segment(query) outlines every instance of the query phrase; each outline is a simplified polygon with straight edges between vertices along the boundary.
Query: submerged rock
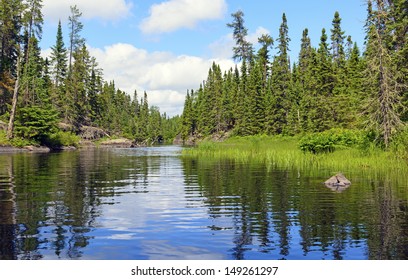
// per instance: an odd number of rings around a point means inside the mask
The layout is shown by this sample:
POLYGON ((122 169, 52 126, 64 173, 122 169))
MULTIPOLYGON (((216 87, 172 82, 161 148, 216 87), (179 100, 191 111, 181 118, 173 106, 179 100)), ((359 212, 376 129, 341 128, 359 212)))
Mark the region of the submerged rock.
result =
POLYGON ((334 176, 330 178, 326 181, 325 180, 325 185, 330 186, 347 186, 351 185, 351 182, 341 173, 339 173, 334 176))

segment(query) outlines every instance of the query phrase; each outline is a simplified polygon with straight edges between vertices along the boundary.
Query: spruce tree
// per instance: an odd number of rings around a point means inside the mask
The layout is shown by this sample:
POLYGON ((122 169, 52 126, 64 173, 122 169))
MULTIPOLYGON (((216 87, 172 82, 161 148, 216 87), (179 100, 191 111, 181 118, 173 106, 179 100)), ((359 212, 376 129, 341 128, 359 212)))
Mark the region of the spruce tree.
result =
POLYGON ((282 23, 279 30, 278 45, 277 47, 278 53, 273 62, 272 67, 272 73, 271 77, 272 81, 272 92, 273 96, 272 100, 273 104, 273 110, 272 112, 274 121, 272 132, 275 134, 279 134, 283 133, 286 126, 291 102, 291 74, 289 54, 289 45, 290 39, 288 33, 288 28, 286 15, 283 13, 282 19, 282 23))
POLYGON ((78 51, 79 47, 80 49, 85 42, 85 41, 81 36, 80 34, 83 28, 83 24, 80 20, 82 14, 79 10, 76 5, 70 7, 71 13, 71 14, 68 19, 68 24, 70 32, 69 35, 69 70, 71 70, 72 65, 72 61, 74 53, 78 51))
POLYGON ((57 32, 56 41, 55 45, 51 48, 52 52, 50 57, 53 68, 52 72, 53 76, 53 80, 56 88, 60 87, 66 77, 67 73, 67 50, 64 43, 63 38, 61 23, 59 20, 57 32))
POLYGON ((319 126, 315 129, 318 131, 324 131, 336 126, 334 120, 336 112, 335 110, 337 105, 333 101, 333 91, 335 84, 335 80, 329 46, 327 42, 328 36, 327 38, 326 30, 322 28, 322 33, 319 46, 316 57, 317 62, 316 65, 316 98, 317 98, 314 110, 316 111, 316 124, 319 126))
POLYGON ((261 45, 261 47, 258 52, 258 60, 259 60, 262 67, 262 77, 263 87, 265 90, 267 82, 267 81, 270 75, 270 49, 273 45, 274 43, 273 39, 270 35, 266 34, 263 34, 259 39, 258 37, 258 41, 261 45))
POLYGON ((336 11, 332 22, 333 29, 331 29, 331 34, 332 48, 331 46, 332 53, 332 57, 334 62, 337 67, 342 67, 344 64, 345 60, 344 41, 345 37, 344 36, 344 32, 341 27, 341 21, 342 21, 340 17, 339 12, 336 11))
POLYGON ((24 17, 25 17, 25 21, 27 30, 27 34, 30 35, 28 39, 33 35, 40 39, 42 38, 42 26, 44 22, 43 17, 42 11, 43 3, 42 5, 42 0, 26 0, 26 9, 24 17))
POLYGON ((386 148, 390 144, 392 137, 401 125, 401 105, 400 94, 402 86, 397 78, 399 73, 393 60, 393 52, 389 48, 392 38, 389 27, 391 23, 390 7, 388 1, 377 0, 374 6, 372 1, 368 1, 368 15, 366 24, 367 34, 366 59, 367 68, 366 73, 367 81, 367 89, 369 93, 369 101, 366 106, 367 121, 368 127, 378 133, 378 139, 386 148))
POLYGON ((61 25, 61 21, 59 21, 57 32, 56 41, 55 45, 51 48, 52 52, 50 57, 51 59, 52 70, 53 84, 53 103, 59 112, 62 118, 64 114, 64 108, 67 104, 67 100, 65 88, 65 80, 67 76, 67 50, 64 44, 62 30, 61 25))
POLYGON ((20 52, 20 46, 22 42, 22 38, 20 33, 23 23, 22 18, 22 14, 24 10, 24 6, 22 0, 1 0, 0 3, 0 115, 5 114, 8 110, 8 105, 11 104, 14 88, 15 81, 17 80, 17 63, 20 52))
POLYGON ((89 117, 89 105, 87 92, 90 79, 91 70, 90 63, 90 56, 88 51, 85 45, 84 45, 75 52, 73 56, 75 60, 72 68, 70 77, 67 81, 67 95, 68 101, 67 103, 68 109, 66 118, 68 119, 69 123, 73 125, 78 132, 82 125, 88 125, 90 120, 89 117))
POLYGON ((240 10, 230 15, 233 17, 233 22, 227 24, 228 27, 233 29, 233 37, 237 45, 233 47, 233 58, 238 61, 245 60, 249 63, 253 57, 253 47, 251 43, 247 39, 248 31, 245 26, 244 13, 240 10))
POLYGON ((405 109, 403 113, 402 118, 404 121, 408 121, 408 51, 408 2, 404 0, 398 0, 390 2, 390 23, 388 26, 389 33, 395 35, 391 37, 391 49, 393 53, 392 59, 398 70, 398 75, 396 78, 400 86, 400 94, 402 97, 403 104, 405 109))
POLYGON ((244 131, 244 135, 253 135, 260 134, 263 132, 265 120, 265 92, 263 84, 262 73, 262 65, 258 61, 254 66, 251 71, 249 76, 248 85, 248 92, 246 96, 246 105, 248 108, 245 112, 244 118, 245 122, 243 126, 244 131))
POLYGON ((193 109, 193 104, 192 99, 189 92, 187 92, 183 109, 182 117, 181 132, 181 136, 183 140, 185 140, 190 136, 192 136, 194 132, 193 121, 193 115, 192 117, 193 109))

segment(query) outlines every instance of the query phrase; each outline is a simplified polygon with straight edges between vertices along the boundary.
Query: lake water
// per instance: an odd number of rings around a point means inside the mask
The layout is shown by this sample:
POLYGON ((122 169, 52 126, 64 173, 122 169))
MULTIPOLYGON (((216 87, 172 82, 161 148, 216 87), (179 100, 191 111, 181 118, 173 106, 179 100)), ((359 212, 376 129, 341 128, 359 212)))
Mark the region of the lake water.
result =
POLYGON ((185 259, 300 259, 408 259, 408 188, 406 174, 390 177, 364 171, 354 170, 347 173, 353 184, 345 190, 329 189, 322 183, 333 170, 286 170, 260 164, 241 164, 226 160, 220 161, 180 157, 182 147, 172 146, 130 149, 95 149, 45 154, 26 153, 0 154, 0 259, 96 259, 100 260, 185 259))

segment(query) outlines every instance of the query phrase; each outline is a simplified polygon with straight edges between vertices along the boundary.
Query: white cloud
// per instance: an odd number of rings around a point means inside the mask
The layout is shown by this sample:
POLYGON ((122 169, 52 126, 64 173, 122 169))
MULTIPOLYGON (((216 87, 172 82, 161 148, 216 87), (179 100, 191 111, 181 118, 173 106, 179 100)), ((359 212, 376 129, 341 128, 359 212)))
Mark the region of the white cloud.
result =
POLYGON ((98 18, 104 20, 116 20, 128 16, 133 5, 127 0, 103 0, 105 1, 97 0, 63 0, 65 1, 57 0, 44 0, 43 3, 44 7, 43 8, 44 17, 49 20, 56 21, 61 20, 63 21, 67 19, 70 14, 70 6, 77 5, 78 9, 82 12, 85 19, 98 18))
POLYGON ((132 95, 135 89, 137 90, 140 98, 145 90, 148 95, 149 104, 159 107, 161 112, 165 112, 170 116, 182 113, 186 92, 191 89, 198 89, 203 80, 207 78, 209 68, 214 60, 221 66, 221 69, 227 70, 235 65, 231 59, 204 59, 199 57, 183 55, 178 57, 168 52, 149 52, 145 50, 137 48, 129 44, 118 43, 101 49, 89 47, 91 55, 96 58, 104 72, 104 77, 106 81, 114 80, 117 87, 132 95))
POLYGON ((171 0, 161 3, 152 5, 150 9, 150 16, 142 21, 140 28, 144 33, 162 33, 171 32, 181 28, 194 28, 199 21, 206 20, 210 20, 222 18, 226 10, 227 5, 225 0, 171 0))

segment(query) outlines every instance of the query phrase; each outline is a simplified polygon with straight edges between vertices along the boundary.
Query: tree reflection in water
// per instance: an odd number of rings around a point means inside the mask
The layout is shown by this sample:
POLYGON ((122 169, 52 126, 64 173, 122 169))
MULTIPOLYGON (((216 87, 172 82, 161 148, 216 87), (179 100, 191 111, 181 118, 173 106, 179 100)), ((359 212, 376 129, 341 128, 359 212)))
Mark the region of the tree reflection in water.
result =
POLYGON ((237 259, 408 259, 408 198, 407 181, 404 175, 348 172, 354 184, 341 192, 331 190, 322 184, 331 171, 323 170, 285 170, 259 163, 243 164, 228 160, 217 161, 201 158, 180 158, 174 155, 160 155, 160 150, 118 150, 90 149, 81 151, 46 154, 0 154, 0 259, 69 259, 114 258, 108 254, 98 255, 107 248, 118 250, 116 257, 122 255, 128 258, 192 258, 197 257, 237 259), (109 229, 109 224, 120 214, 124 221, 116 220, 113 229, 109 229), (122 211, 111 218, 110 211, 122 211), (163 249, 172 248, 170 253, 163 249), (132 208, 125 207, 134 204, 132 208))

